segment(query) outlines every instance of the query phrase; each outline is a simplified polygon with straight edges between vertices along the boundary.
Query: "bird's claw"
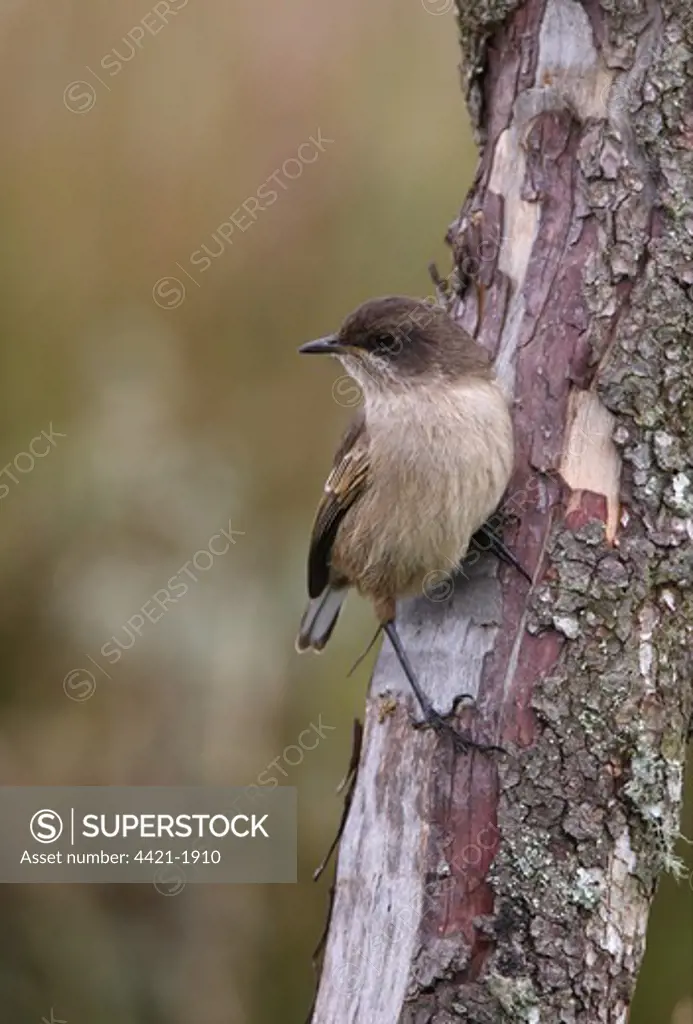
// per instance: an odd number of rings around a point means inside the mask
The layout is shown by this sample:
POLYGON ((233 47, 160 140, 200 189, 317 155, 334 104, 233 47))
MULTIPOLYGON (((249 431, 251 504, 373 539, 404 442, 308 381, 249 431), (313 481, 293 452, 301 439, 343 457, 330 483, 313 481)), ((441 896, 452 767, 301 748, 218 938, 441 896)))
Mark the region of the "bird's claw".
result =
POLYGON ((483 744, 474 740, 467 734, 459 732, 455 727, 433 708, 430 707, 424 710, 424 719, 412 719, 412 726, 418 730, 428 728, 432 729, 440 735, 448 736, 452 740, 453 746, 458 752, 465 754, 475 750, 485 753, 506 753, 500 746, 483 744))

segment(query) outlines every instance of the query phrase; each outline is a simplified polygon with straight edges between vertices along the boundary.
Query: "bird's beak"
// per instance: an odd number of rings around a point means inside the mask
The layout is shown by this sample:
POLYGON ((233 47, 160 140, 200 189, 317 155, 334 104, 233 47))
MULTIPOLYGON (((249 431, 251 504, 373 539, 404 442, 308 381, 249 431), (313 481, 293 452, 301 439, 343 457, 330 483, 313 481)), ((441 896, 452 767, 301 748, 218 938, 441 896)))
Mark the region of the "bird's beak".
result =
POLYGON ((320 353, 325 354, 335 354, 341 351, 341 347, 338 340, 338 335, 332 334, 306 343, 298 349, 299 353, 304 354, 320 353))

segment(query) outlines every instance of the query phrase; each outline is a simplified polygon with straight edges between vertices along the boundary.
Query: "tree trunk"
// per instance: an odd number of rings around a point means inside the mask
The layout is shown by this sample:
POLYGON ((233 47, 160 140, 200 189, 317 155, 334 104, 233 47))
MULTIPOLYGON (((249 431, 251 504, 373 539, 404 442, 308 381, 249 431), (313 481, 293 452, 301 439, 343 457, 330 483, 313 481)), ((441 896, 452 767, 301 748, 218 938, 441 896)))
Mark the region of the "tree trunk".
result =
POLYGON ((494 353, 500 375, 513 393, 518 465, 507 503, 518 518, 505 538, 536 578, 532 591, 519 575, 482 557, 463 580, 440 587, 398 609, 404 642, 437 709, 449 713, 460 695, 473 694, 476 704, 458 709, 458 722, 506 753, 458 755, 443 738, 411 728, 412 698, 386 641, 372 682, 360 768, 338 861, 335 899, 313 1024, 492 1024, 625 1023, 643 954, 648 914, 659 874, 674 866, 686 740, 693 703, 690 656, 693 628, 693 383, 691 340, 693 261, 692 0, 647 4, 639 0, 458 0, 467 98, 482 152, 474 187, 449 235, 460 282, 450 311, 494 353))

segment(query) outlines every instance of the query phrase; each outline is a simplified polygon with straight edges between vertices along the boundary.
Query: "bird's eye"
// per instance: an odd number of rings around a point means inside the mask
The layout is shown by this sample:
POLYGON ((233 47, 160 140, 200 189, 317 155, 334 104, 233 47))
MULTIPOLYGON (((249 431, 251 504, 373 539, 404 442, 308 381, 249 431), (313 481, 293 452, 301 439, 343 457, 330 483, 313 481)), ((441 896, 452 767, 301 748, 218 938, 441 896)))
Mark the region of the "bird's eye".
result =
POLYGON ((390 334, 377 335, 374 340, 373 347, 374 354, 381 354, 385 356, 390 356, 395 355, 402 349, 402 341, 397 336, 390 334))

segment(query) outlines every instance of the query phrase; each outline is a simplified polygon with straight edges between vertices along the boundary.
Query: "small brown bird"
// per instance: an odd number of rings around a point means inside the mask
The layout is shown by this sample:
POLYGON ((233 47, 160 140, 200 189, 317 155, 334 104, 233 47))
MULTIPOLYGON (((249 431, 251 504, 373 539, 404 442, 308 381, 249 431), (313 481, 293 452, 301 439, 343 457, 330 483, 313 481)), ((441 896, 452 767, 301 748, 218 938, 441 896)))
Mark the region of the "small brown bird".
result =
POLYGON ((439 729, 450 729, 420 688, 395 626, 396 599, 421 592, 426 576, 444 565, 458 565, 465 557, 472 539, 485 538, 488 548, 526 573, 486 522, 500 503, 513 469, 513 431, 506 398, 498 384, 487 353, 443 309, 409 297, 394 296, 368 301, 347 317, 337 333, 302 345, 299 352, 335 355, 362 389, 363 401, 339 447, 316 514, 308 558, 308 604, 297 636, 296 649, 321 651, 329 639, 348 590, 353 587, 370 600, 422 708, 425 722, 439 729))

